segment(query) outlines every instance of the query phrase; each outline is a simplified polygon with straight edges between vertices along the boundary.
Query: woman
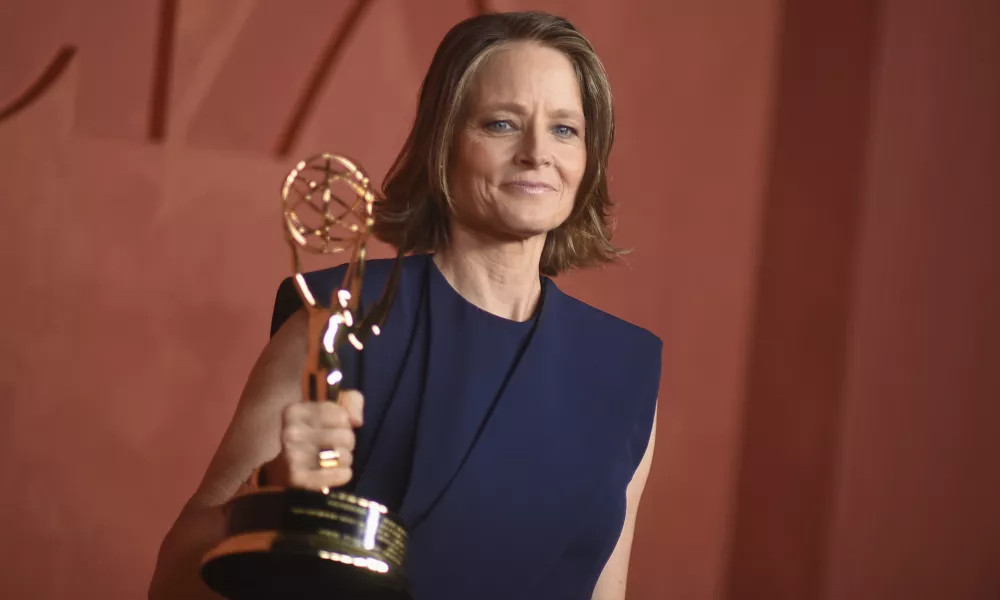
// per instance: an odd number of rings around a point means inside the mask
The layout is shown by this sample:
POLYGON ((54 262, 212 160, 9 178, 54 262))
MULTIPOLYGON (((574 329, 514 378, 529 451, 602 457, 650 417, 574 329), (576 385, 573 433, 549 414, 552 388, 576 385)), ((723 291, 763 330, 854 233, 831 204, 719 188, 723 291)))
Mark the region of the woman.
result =
MULTIPOLYGON (((536 12, 478 16, 454 26, 439 46, 422 87, 414 128, 387 179, 377 213, 379 237, 408 253, 395 299, 382 336, 373 339, 361 355, 344 353, 345 390, 338 403, 303 403, 300 388, 306 322, 289 281, 280 286, 272 324, 272 338, 253 369, 236 414, 203 481, 163 543, 150 598, 213 597, 198 579, 198 560, 223 537, 221 507, 260 464, 270 482, 312 489, 342 487, 389 505, 410 529, 406 570, 416 599, 488 598, 623 598, 635 517, 653 451, 661 343, 654 335, 564 295, 548 277, 568 270, 613 261, 621 252, 610 243, 606 168, 613 137, 611 95, 603 68, 589 43, 565 20, 536 12), (331 447, 339 451, 339 466, 320 468, 317 453, 331 447)), ((309 274, 310 285, 325 294, 339 282, 343 267, 309 274)), ((365 290, 380 290, 389 270, 387 261, 369 262, 365 290)))

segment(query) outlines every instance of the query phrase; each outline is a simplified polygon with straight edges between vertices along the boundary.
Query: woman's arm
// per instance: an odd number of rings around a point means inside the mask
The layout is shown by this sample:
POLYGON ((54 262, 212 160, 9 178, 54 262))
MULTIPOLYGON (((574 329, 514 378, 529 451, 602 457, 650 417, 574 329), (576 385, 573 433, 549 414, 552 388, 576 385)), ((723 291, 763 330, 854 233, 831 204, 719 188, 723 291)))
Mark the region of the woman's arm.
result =
POLYGON ((656 425, 656 411, 654 411, 654 419, 649 441, 644 454, 627 488, 627 501, 626 516, 623 528, 612 554, 604 568, 593 593, 593 600, 625 600, 628 569, 636 518, 640 500, 649 472, 655 445, 656 425))
POLYGON ((286 322, 265 347, 251 371, 233 418, 197 490, 185 506, 161 545, 148 596, 150 600, 173 600, 179 598, 190 600, 221 599, 203 583, 200 576, 201 557, 223 539, 225 522, 222 507, 248 479, 253 470, 277 457, 281 448, 280 438, 282 410, 289 404, 301 400, 301 375, 305 357, 306 314, 300 310, 286 322))

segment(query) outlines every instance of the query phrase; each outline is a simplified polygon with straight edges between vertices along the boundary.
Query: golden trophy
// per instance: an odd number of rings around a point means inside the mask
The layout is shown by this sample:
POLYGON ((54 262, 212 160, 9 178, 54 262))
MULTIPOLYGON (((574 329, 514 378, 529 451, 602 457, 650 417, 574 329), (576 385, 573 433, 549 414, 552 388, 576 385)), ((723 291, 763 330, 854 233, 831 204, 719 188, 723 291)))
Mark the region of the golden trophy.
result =
MULTIPOLYGON (((403 570, 407 533, 397 517, 381 504, 337 490, 314 491, 270 486, 265 482, 240 493, 226 505, 226 538, 202 558, 202 578, 213 590, 232 600, 261 599, 406 599, 410 597, 403 570)), ((302 379, 303 396, 310 401, 336 401, 343 376, 337 350, 346 342, 360 351, 371 334, 378 335, 389 308, 399 275, 402 256, 398 256, 381 297, 364 316, 361 312, 361 294, 368 241, 372 235, 374 194, 367 176, 353 161, 338 155, 324 154, 300 161, 285 179, 282 192, 285 233, 291 247, 294 283, 308 314, 307 360, 302 379), (325 305, 312 293, 300 268, 300 251, 313 254, 352 253, 342 283, 325 305)), ((317 458, 320 465, 336 463, 335 450, 322 450, 317 458)))

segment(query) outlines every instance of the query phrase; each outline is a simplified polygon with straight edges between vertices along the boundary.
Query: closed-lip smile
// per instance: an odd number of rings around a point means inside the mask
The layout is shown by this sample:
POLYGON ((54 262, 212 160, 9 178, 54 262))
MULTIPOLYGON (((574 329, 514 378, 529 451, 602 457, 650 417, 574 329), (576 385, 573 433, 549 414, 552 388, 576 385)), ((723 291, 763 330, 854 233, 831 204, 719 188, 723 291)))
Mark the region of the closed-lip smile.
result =
POLYGON ((504 183, 503 186, 517 190, 523 193, 536 194, 554 191, 556 190, 552 185, 539 181, 517 180, 515 181, 509 181, 504 183))

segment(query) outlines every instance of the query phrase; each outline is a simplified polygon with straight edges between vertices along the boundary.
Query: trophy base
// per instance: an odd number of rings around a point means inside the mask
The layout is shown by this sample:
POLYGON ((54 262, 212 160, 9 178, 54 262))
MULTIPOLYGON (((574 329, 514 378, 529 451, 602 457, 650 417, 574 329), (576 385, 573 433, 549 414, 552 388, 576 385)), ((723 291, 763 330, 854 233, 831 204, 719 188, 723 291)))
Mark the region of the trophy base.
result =
POLYGON ((211 589, 231 600, 339 600, 412 600, 402 572, 401 554, 406 534, 382 506, 375 503, 340 492, 324 493, 267 488, 235 499, 227 506, 227 537, 202 559, 202 578, 211 589))

